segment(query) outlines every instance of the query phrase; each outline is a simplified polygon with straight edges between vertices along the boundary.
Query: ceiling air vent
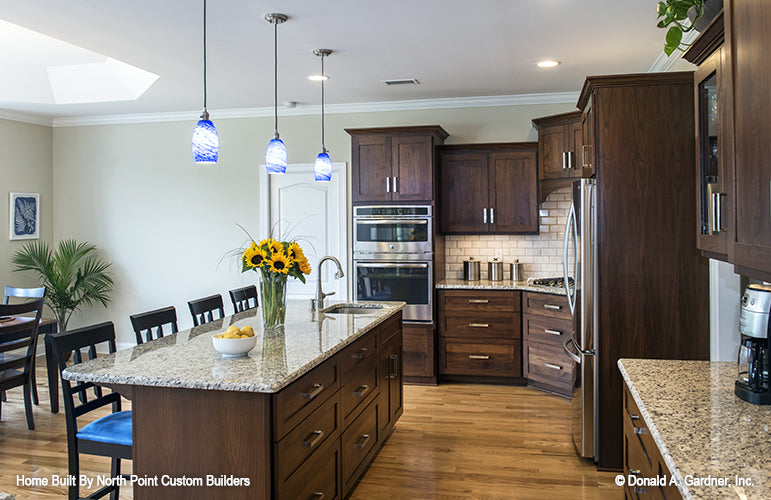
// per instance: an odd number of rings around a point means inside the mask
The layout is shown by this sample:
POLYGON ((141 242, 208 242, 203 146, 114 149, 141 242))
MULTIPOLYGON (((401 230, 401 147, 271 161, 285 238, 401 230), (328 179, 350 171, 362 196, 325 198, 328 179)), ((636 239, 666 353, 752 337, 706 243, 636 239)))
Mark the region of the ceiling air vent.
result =
POLYGON ((393 79, 391 80, 383 80, 382 83, 387 86, 395 86, 414 85, 418 85, 421 83, 416 79, 393 79))

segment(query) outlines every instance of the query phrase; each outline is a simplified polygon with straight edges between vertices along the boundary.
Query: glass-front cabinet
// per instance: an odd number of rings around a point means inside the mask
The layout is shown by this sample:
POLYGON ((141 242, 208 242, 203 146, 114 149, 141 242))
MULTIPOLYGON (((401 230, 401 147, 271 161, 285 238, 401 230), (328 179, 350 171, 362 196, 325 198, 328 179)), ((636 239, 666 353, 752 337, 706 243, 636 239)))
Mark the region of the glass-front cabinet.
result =
POLYGON ((725 63, 726 52, 721 46, 702 62, 695 73, 696 117, 696 137, 698 176, 698 248, 708 257, 723 260, 728 260, 728 235, 733 207, 729 161, 732 156, 729 150, 731 143, 729 138, 730 116, 730 101, 727 97, 726 90, 727 81, 721 69, 725 63))

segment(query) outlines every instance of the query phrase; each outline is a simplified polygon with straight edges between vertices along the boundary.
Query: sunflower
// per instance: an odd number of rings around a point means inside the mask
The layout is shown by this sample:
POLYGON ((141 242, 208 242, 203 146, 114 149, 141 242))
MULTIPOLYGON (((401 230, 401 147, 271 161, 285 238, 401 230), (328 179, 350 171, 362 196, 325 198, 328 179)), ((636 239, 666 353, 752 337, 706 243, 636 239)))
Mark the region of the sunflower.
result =
POLYGON ((253 268, 262 267, 267 257, 266 253, 255 245, 253 245, 244 252, 242 258, 245 266, 249 268, 253 268))
POLYGON ((300 245, 296 242, 292 242, 289 246, 287 251, 287 255, 294 261, 298 262, 302 261, 306 259, 302 249, 300 245))
POLYGON ((301 272, 307 275, 311 274, 311 267, 307 259, 303 256, 302 260, 297 261, 298 266, 301 272))
POLYGON ((291 265, 290 260, 287 256, 282 253, 277 253, 272 256, 272 259, 267 261, 269 265, 269 270, 273 272, 287 274, 291 265))
POLYGON ((283 244, 280 242, 275 240, 271 240, 268 244, 269 249, 272 254, 278 254, 285 255, 284 252, 283 244))

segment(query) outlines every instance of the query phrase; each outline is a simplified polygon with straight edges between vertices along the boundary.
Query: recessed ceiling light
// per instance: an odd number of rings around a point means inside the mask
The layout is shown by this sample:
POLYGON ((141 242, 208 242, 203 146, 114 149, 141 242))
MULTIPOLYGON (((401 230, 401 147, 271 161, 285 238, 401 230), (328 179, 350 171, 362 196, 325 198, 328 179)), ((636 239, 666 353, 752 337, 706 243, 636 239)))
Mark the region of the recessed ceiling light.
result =
POLYGON ((309 80, 314 81, 325 81, 329 79, 329 76, 325 75, 312 75, 308 77, 309 80))
POLYGON ((552 60, 545 60, 537 63, 537 66, 543 68, 550 68, 555 67, 561 64, 561 62, 560 61, 552 60))

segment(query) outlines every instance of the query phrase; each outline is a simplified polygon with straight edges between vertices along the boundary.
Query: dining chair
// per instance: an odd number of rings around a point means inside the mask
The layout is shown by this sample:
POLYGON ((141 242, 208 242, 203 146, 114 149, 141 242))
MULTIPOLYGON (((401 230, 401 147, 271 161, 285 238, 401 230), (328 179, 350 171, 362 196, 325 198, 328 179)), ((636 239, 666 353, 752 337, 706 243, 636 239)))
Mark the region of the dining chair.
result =
MULTIPOLYGON (((23 386, 24 401, 27 424, 30 431, 35 429, 32 408, 32 396, 31 371, 34 366, 34 358, 37 346, 37 332, 42 312, 44 299, 40 298, 35 300, 19 304, 0 304, 0 317, 12 317, 33 314, 32 317, 11 320, 0 324, 0 378, 0 391, 4 392, 15 387, 23 386)), ((0 413, 2 403, 0 401, 0 413)))
POLYGON ((224 306, 221 294, 217 294, 187 302, 193 319, 194 326, 198 326, 224 317, 224 306), (219 318, 214 317, 214 311, 218 311, 219 315, 219 318))
POLYGON ((234 312, 237 313, 250 309, 258 307, 257 289, 255 285, 251 285, 237 289, 230 290, 229 293, 234 308, 234 312), (251 299, 253 299, 253 305, 249 304, 251 299))
MULTIPOLYGON (((4 304, 9 304, 11 298, 22 298, 29 299, 44 298, 46 290, 46 287, 28 288, 22 288, 9 286, 5 286, 4 293, 4 304)), ((33 364, 30 371, 30 381, 32 392, 32 399, 34 404, 38 406, 39 402, 36 381, 35 358, 37 357, 33 355, 33 364)), ((0 396, 0 400, 5 401, 5 393, 3 392, 0 396)))
MULTIPOLYGON (((67 354, 72 352, 72 365, 97 358, 97 345, 106 343, 109 354, 116 352, 116 340, 113 322, 106 322, 51 335, 50 341, 57 359, 61 380, 63 400, 65 412, 68 453, 68 472, 71 477, 79 477, 79 453, 111 457, 111 477, 116 479, 120 474, 121 459, 132 460, 132 412, 128 410, 121 411, 121 396, 116 391, 103 395, 102 388, 91 382, 73 382, 61 376, 67 365, 67 354), (112 412, 78 428, 78 418, 89 415, 92 411, 112 404, 112 412), (89 399, 88 389, 93 390, 93 399, 89 399)), ((100 498, 109 492, 111 500, 119 497, 119 481, 113 481, 92 494, 87 498, 100 498)), ((76 480, 68 488, 69 500, 79 499, 79 487, 76 480)))
POLYGON ((177 333, 178 329, 176 309, 172 306, 167 307, 129 316, 136 336, 137 344, 141 344, 145 341, 149 341, 160 338, 164 336, 163 325, 170 325, 170 329, 171 333, 177 333))

